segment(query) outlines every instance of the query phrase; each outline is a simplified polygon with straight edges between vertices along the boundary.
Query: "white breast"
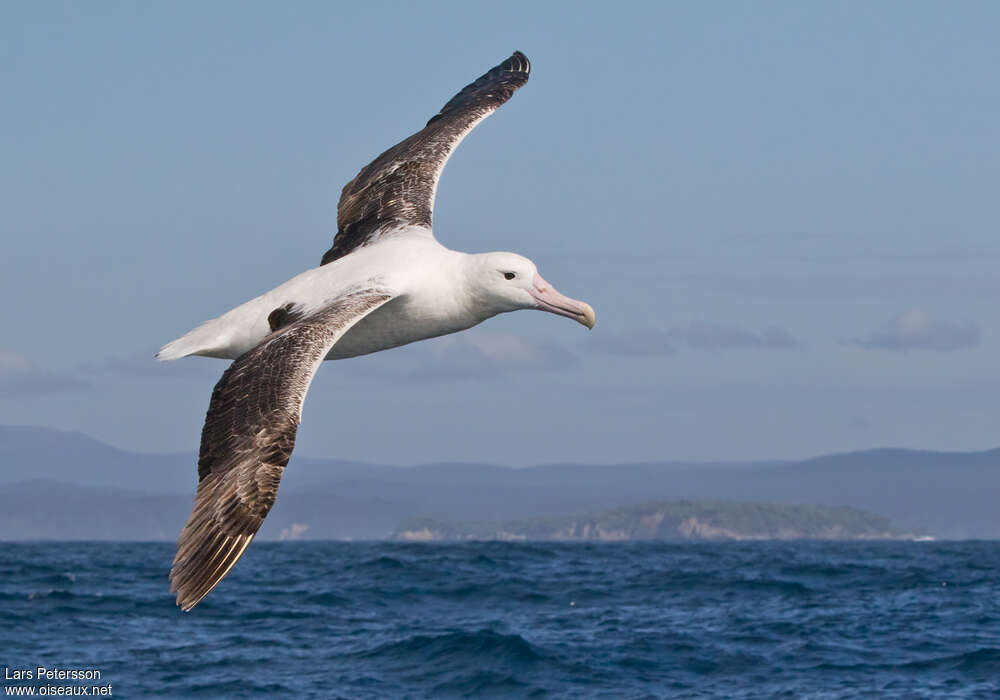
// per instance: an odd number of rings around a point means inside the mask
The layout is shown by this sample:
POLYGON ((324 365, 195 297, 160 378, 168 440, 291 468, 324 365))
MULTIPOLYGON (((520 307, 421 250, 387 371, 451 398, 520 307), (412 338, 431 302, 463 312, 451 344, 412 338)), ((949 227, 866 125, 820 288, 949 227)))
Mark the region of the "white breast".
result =
POLYGON ((485 317, 468 313, 464 308, 454 303, 454 299, 436 297, 418 292, 399 297, 381 307, 357 323, 336 343, 325 359, 330 360, 342 359, 371 353, 467 329, 483 321, 485 317))

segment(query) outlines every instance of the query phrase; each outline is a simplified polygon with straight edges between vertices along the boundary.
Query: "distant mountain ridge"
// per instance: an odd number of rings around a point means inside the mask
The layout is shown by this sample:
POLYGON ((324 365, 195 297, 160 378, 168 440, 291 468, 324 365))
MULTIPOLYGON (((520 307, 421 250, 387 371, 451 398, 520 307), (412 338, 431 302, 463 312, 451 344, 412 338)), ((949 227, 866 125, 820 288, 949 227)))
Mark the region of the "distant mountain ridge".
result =
MULTIPOLYGON (((387 538, 405 518, 425 517, 451 521, 496 520, 565 516, 629 506, 654 500, 719 500, 856 507, 888 517, 894 528, 952 538, 1000 538, 1000 514, 995 502, 1000 491, 1000 450, 958 453, 897 449, 881 449, 824 456, 796 462, 670 462, 612 465, 553 464, 524 468, 454 463, 399 467, 293 456, 283 480, 277 502, 260 533, 263 538, 387 538)), ((0 426, 0 539, 174 539, 190 510, 197 478, 194 454, 142 454, 114 448, 81 434, 21 426, 0 426)))
MULTIPOLYGON (((143 453, 124 450, 108 445, 82 433, 30 426, 0 425, 0 483, 43 479, 83 485, 142 490, 146 491, 187 493, 197 485, 197 455, 193 453, 143 453)), ((367 474, 377 466, 358 462, 296 458, 300 472, 317 472, 315 479, 367 474)))

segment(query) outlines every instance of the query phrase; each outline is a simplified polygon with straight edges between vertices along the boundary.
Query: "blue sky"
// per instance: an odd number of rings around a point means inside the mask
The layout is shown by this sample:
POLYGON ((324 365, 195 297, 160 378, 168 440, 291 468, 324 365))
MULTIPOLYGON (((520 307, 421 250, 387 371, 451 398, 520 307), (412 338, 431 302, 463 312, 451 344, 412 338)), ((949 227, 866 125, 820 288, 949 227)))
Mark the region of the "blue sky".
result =
POLYGON ((158 346, 319 262, 334 233, 338 190, 372 157, 419 128, 456 90, 519 48, 533 61, 532 81, 465 141, 444 172, 435 213, 436 234, 444 244, 466 251, 512 250, 529 256, 561 291, 592 303, 599 319, 594 332, 548 314, 511 313, 460 336, 324 366, 309 393, 297 453, 402 464, 439 460, 475 460, 510 464, 795 457, 881 445, 975 450, 997 445, 995 398, 1000 390, 1000 252, 997 193, 1000 174, 999 6, 994 3, 541 3, 525 8, 466 3, 21 3, 0 6, 0 146, 2 331, 0 335, 0 421, 81 430, 120 447, 150 451, 195 450, 211 388, 226 364, 196 357, 163 368, 151 359, 158 346))

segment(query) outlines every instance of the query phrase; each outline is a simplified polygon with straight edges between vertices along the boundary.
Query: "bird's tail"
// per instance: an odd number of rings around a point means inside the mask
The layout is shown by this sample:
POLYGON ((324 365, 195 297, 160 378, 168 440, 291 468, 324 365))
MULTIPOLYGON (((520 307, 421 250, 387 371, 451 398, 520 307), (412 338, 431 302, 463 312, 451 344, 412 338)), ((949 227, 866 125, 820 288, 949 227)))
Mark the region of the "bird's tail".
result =
POLYGON ((166 344, 156 353, 155 358, 161 361, 173 360, 192 355, 201 355, 213 357, 236 357, 231 352, 227 352, 230 338, 228 333, 223 332, 217 319, 213 319, 202 324, 181 337, 166 344))
POLYGON ((164 346, 156 353, 155 358, 161 361, 168 361, 177 359, 194 354, 197 350, 190 341, 189 337, 191 334, 189 334, 174 340, 164 346))

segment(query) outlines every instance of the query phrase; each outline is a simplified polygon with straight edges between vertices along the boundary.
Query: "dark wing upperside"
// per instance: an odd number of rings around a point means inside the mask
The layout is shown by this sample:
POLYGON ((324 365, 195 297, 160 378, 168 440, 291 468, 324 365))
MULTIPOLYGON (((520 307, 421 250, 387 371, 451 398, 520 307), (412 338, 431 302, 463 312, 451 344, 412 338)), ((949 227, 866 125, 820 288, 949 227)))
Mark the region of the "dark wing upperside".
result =
POLYGON ((192 512, 178 540, 178 548, 170 574, 171 588, 183 610, 190 610, 227 574, 249 545, 275 500, 281 475, 291 456, 304 398, 315 373, 330 348, 353 324, 391 298, 391 294, 377 290, 367 290, 342 296, 323 308, 275 332, 231 364, 213 390, 203 430, 199 460, 199 483, 192 512))
POLYGON ((528 80, 531 65, 525 55, 517 50, 512 56, 461 90, 418 132, 381 154, 343 188, 338 208, 338 230, 331 248, 324 254, 321 264, 331 262, 372 241, 382 232, 409 225, 431 228, 434 197, 441 172, 450 155, 462 140, 480 121, 500 107, 528 80))

